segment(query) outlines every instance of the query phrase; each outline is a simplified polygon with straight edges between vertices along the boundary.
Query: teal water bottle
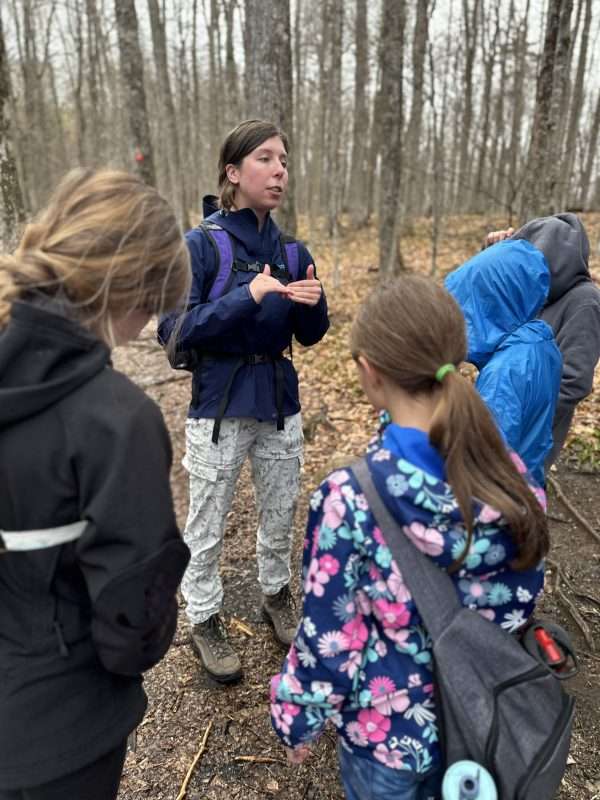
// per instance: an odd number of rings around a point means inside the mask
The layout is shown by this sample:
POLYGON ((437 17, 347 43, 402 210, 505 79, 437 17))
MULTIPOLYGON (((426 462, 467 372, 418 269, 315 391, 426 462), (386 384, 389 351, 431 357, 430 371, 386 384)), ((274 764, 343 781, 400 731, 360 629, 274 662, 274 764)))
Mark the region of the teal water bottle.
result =
POLYGON ((499 800, 494 780, 490 774, 485 768, 473 761, 464 760, 453 764, 444 774, 442 789, 442 800, 499 800))

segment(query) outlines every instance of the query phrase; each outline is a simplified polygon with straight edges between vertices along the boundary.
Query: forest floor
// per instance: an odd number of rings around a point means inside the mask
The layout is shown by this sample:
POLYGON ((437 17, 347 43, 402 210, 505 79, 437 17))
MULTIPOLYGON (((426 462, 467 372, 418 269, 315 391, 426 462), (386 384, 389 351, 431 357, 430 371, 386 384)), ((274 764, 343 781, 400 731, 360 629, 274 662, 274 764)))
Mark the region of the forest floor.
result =
MULTIPOLYGON (((201 671, 192 650, 183 611, 174 643, 163 662, 146 676, 149 710, 137 733, 136 751, 128 754, 119 799, 182 800, 181 789, 204 739, 206 747, 190 774, 186 797, 190 800, 281 798, 288 800, 343 800, 335 763, 335 733, 328 729, 314 749, 314 755, 299 768, 288 765, 277 737, 271 732, 268 705, 269 678, 279 670, 284 653, 277 647, 260 615, 260 597, 254 555, 256 519, 248 471, 243 472, 228 520, 222 564, 225 593, 225 617, 233 643, 242 657, 245 675, 239 685, 225 688, 214 686, 201 671)), ((600 471, 600 369, 593 395, 579 407, 569 444, 552 477, 574 509, 591 524, 591 533, 549 488, 553 562, 548 564, 543 611, 571 631, 580 656, 581 673, 567 686, 577 697, 577 713, 570 761, 559 795, 560 800, 600 800, 600 543, 592 534, 600 529, 600 505, 597 501, 600 471)), ((359 455, 374 431, 375 416, 360 391, 347 345, 349 328, 357 306, 376 280, 376 236, 373 230, 346 230, 339 240, 337 255, 325 237, 308 242, 327 290, 332 327, 322 343, 310 349, 295 348, 294 359, 299 372, 306 444, 304 476, 295 529, 293 589, 300 598, 299 574, 304 524, 309 495, 328 471, 330 462, 359 455)), ((115 352, 115 364, 146 389, 161 406, 174 443, 173 490, 179 524, 184 525, 187 508, 187 476, 181 465, 184 446, 184 425, 190 390, 189 376, 172 374, 149 326, 138 341, 115 352)), ((480 248, 486 230, 503 226, 503 220, 480 217, 451 218, 439 243, 437 279, 480 248)), ((431 255, 428 220, 421 221, 402 241, 406 268, 429 275, 431 255)), ((592 242, 591 272, 600 279, 600 214, 583 216, 592 242)))

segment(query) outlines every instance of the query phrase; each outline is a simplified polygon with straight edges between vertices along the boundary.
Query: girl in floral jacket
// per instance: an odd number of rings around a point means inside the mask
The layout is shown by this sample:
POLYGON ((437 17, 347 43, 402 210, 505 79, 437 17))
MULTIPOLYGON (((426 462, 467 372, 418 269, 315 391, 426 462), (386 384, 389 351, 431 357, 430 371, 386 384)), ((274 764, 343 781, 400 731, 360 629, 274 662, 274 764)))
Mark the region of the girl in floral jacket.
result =
MULTIPOLYGON (((443 288, 412 275, 376 290, 362 307, 353 326, 351 343, 362 386, 374 408, 389 408, 392 422, 367 457, 373 480, 386 505, 413 544, 451 575, 462 603, 513 633, 530 617, 543 585, 542 559, 549 545, 541 490, 530 484, 523 463, 506 449, 478 392, 456 369, 466 354, 464 322, 457 304, 443 288)), ((394 562, 383 531, 378 528, 350 467, 331 473, 313 495, 304 548, 304 614, 281 673, 272 679, 272 717, 274 728, 287 747, 290 761, 301 762, 329 719, 337 727, 342 778, 348 799, 422 800, 438 797, 442 771, 432 667, 431 643, 402 575, 402 565, 394 562)))

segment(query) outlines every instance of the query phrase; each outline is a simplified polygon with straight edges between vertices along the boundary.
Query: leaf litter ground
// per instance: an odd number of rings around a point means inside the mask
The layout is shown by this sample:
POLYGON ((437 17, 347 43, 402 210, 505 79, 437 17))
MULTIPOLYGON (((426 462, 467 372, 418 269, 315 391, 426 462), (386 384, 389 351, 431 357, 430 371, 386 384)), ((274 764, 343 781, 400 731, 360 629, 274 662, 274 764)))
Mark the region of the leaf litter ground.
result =
MULTIPOLYGON (((136 751, 128 754, 119 799, 176 800, 208 726, 213 721, 204 752, 189 777, 187 800, 282 798, 289 800, 342 800, 335 754, 335 734, 328 729, 304 766, 288 766, 278 740, 271 731, 268 710, 268 679, 279 670, 283 655, 260 616, 260 597, 254 556, 256 520, 249 470, 244 469, 229 516, 222 559, 222 572, 225 588, 225 615, 231 638, 243 661, 245 678, 238 686, 223 688, 213 685, 200 670, 191 649, 183 610, 174 643, 163 662, 146 676, 149 710, 137 733, 136 751)), ((376 236, 373 229, 344 230, 336 251, 325 237, 308 241, 327 291, 332 325, 324 341, 311 349, 295 348, 294 359, 299 372, 306 444, 304 474, 294 533, 293 590, 300 599, 299 576, 303 531, 309 495, 329 469, 362 453, 377 420, 361 392, 348 349, 348 333, 357 305, 378 279, 376 236), (337 274, 340 286, 332 285, 337 274)), ((561 800, 600 800, 600 768, 598 754, 600 727, 600 550, 597 543, 550 491, 552 558, 563 570, 558 586, 554 569, 549 568, 543 610, 570 630, 581 653, 581 673, 569 686, 577 697, 578 709, 571 758, 559 795, 561 800), (561 597, 569 598, 588 632, 586 640, 561 597)), ((115 352, 115 365, 148 390, 161 407, 172 436, 174 453, 172 486, 179 524, 183 527, 187 509, 187 476, 182 467, 185 417, 190 393, 190 377, 171 373, 150 325, 142 339, 115 352)), ((599 530, 600 513, 597 501, 600 457, 600 370, 592 396, 579 406, 568 448, 554 474, 571 504, 599 530)), ((439 242, 437 279, 479 250, 486 230, 503 227, 503 221, 478 216, 448 219, 439 242)), ((406 268, 429 275, 432 269, 429 221, 418 221, 402 242, 406 268)), ((583 217, 592 239, 592 274, 600 278, 600 214, 583 217)))

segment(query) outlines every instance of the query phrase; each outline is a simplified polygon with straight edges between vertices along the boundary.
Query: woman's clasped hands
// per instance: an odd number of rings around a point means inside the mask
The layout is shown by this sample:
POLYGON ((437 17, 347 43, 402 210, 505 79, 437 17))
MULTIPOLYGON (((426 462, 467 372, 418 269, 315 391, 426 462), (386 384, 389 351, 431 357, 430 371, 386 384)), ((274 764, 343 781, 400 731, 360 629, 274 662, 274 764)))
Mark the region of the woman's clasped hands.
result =
POLYGON ((295 281, 287 285, 283 284, 271 275, 270 265, 265 265, 264 270, 252 280, 248 287, 251 294, 256 303, 260 303, 267 293, 278 293, 286 296, 293 302, 311 306, 316 306, 321 297, 322 289, 320 281, 315 278, 315 266, 311 264, 307 267, 306 279, 295 281))

